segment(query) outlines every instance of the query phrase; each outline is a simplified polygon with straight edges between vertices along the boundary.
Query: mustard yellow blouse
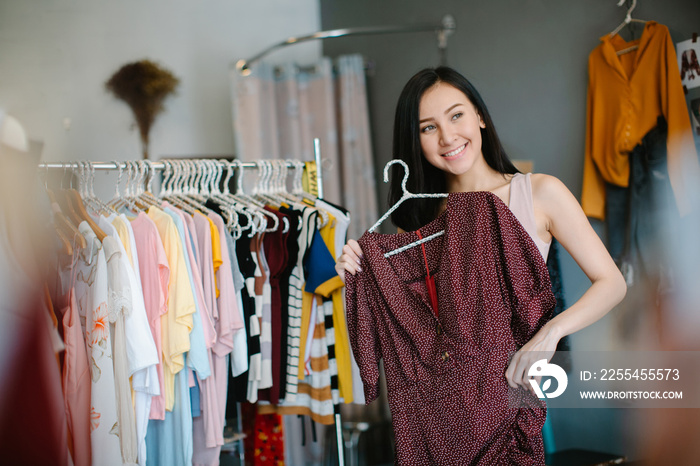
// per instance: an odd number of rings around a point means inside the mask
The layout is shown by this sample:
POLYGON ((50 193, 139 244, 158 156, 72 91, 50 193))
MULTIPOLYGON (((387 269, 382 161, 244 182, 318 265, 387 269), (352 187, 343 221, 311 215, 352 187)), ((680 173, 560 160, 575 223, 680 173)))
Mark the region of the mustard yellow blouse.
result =
POLYGON ((691 131, 691 127, 674 47, 667 27, 650 20, 645 25, 640 39, 628 42, 618 35, 611 38, 607 34, 601 38, 601 44, 590 53, 588 63, 589 77, 587 107, 587 124, 582 194, 581 202, 584 211, 588 216, 603 219, 605 210, 605 182, 626 187, 629 179, 629 167, 628 154, 656 124, 658 116, 663 115, 668 123, 667 158, 670 182, 681 214, 689 210, 687 198, 688 189, 700 174, 700 169, 691 131), (615 53, 637 44, 638 49, 619 55, 615 53))

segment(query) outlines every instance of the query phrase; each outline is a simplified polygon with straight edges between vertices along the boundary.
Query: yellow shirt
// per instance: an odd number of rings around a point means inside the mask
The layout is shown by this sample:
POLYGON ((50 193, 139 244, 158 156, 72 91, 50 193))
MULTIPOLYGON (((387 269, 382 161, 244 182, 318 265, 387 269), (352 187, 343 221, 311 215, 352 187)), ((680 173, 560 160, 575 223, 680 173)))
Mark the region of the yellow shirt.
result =
POLYGON ((130 237, 128 230, 128 228, 123 219, 117 216, 112 220, 112 224, 115 228, 118 234, 119 238, 125 249, 128 258, 133 268, 134 265, 132 253, 130 237))
POLYGON ((587 125, 582 194, 581 201, 583 209, 588 216, 603 219, 605 215, 605 182, 626 188, 629 180, 629 162, 628 155, 647 133, 656 125, 658 116, 663 115, 668 123, 667 158, 669 177, 679 210, 683 214, 689 211, 687 194, 700 175, 700 171, 674 47, 667 27, 650 20, 646 24, 639 40, 628 43, 618 35, 611 38, 607 35, 601 38, 601 44, 590 53, 588 64, 589 76, 587 110, 587 125), (639 49, 619 55, 615 52, 637 44, 639 49))
MULTIPOLYGON (((335 337, 335 351, 338 375, 339 396, 347 403, 353 403, 351 358, 348 332, 346 322, 342 289, 344 285, 340 277, 336 276, 318 286, 315 292, 324 296, 331 297, 333 304, 333 322, 335 337)), ((336 220, 334 216, 329 214, 330 220, 324 227, 320 229, 320 233, 332 257, 336 258, 335 245, 336 220)))
POLYGON ((167 305, 168 309, 167 313, 161 316, 161 325, 165 394, 165 403, 167 411, 172 411, 174 403, 174 375, 184 368, 184 353, 190 350, 190 343, 189 334, 193 326, 193 315, 195 311, 195 302, 186 266, 184 253, 176 225, 170 216, 157 207, 153 206, 148 209, 148 215, 155 224, 161 238, 170 269, 170 279, 168 288, 167 305))

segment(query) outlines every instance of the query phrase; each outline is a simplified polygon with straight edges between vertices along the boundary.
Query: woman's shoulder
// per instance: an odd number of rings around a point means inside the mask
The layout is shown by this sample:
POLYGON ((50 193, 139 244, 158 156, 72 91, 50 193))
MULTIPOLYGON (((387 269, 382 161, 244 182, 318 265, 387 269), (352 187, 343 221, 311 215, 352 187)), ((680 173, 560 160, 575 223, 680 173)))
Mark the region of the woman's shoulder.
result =
POLYGON ((530 173, 530 180, 532 188, 533 198, 546 198, 571 192, 569 190, 563 182, 554 176, 542 173, 530 173))
POLYGON ((540 173, 534 173, 530 175, 531 181, 533 202, 535 209, 546 214, 549 217, 557 216, 563 211, 575 209, 580 209, 580 205, 575 197, 563 182, 556 177, 551 175, 540 173))

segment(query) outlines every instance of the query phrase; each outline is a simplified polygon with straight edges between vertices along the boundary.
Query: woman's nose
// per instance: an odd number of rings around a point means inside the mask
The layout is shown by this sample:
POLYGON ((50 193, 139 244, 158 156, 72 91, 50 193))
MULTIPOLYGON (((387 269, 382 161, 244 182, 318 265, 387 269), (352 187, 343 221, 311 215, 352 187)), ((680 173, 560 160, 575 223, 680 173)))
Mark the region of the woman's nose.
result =
POLYGON ((443 128, 440 131, 440 144, 444 146, 450 146, 453 142, 455 138, 455 132, 448 127, 450 126, 443 128))

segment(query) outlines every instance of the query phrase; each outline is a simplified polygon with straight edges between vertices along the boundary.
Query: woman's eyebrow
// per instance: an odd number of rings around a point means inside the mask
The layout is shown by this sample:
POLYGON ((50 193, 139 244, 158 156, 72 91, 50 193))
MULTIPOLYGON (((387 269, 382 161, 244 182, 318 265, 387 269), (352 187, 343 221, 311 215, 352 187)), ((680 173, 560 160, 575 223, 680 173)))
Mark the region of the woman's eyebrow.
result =
MULTIPOLYGON (((456 103, 447 109, 444 113, 444 114, 448 114, 450 112, 455 108, 464 104, 460 103, 456 103)), ((433 120, 433 118, 431 117, 425 119, 419 120, 419 124, 428 121, 433 120)))

